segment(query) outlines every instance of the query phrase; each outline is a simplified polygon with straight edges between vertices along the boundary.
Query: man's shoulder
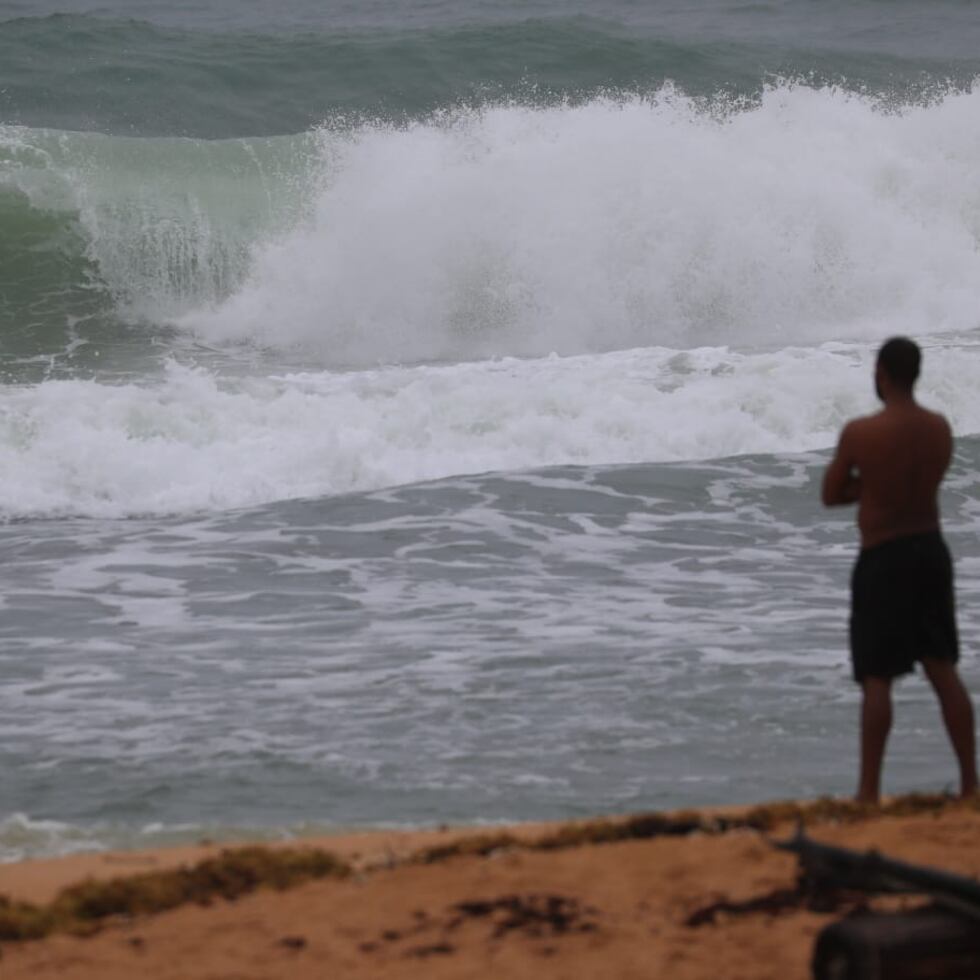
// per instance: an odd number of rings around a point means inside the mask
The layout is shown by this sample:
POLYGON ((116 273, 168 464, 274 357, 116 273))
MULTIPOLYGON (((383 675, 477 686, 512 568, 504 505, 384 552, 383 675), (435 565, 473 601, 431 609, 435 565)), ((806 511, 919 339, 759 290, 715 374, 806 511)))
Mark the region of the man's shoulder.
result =
MULTIPOLYGON (((939 412, 927 408, 916 403, 911 413, 904 414, 896 413, 894 417, 895 423, 902 429, 913 427, 919 431, 925 428, 933 434, 950 436, 952 430, 949 422, 945 416, 939 412)), ((887 416, 887 412, 882 414, 887 416)))
POLYGON ((846 423, 845 430, 859 431, 889 424, 895 419, 913 417, 930 420, 933 424, 949 427, 948 419, 941 413, 916 403, 911 407, 911 411, 907 408, 891 408, 885 407, 877 411, 866 415, 853 418, 846 423))
POLYGON ((891 411, 886 408, 873 414, 855 418, 846 424, 841 436, 842 442, 852 451, 860 452, 863 447, 870 449, 878 445, 891 444, 895 439, 917 441, 927 435, 929 440, 952 441, 952 429, 946 417, 938 412, 916 405, 913 411, 891 411))
POLYGON ((851 440, 862 438, 868 433, 872 433, 881 426, 884 413, 880 411, 867 415, 853 418, 846 423, 842 431, 842 439, 851 440))
POLYGON ((946 416, 939 412, 919 406, 924 414, 937 428, 941 428, 947 431, 951 432, 951 426, 946 416))

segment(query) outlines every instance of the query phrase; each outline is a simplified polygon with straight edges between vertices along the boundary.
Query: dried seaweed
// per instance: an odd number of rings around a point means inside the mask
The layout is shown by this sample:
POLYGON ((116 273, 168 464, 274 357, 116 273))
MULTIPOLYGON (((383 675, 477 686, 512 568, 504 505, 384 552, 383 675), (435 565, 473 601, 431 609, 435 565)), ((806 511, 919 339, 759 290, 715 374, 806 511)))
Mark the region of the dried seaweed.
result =
POLYGON ((88 935, 112 917, 154 914, 192 903, 206 905, 218 898, 230 901, 263 887, 283 889, 318 878, 346 876, 351 871, 346 864, 330 853, 314 849, 276 849, 254 846, 226 851, 190 867, 143 873, 101 881, 88 880, 62 890, 50 904, 43 906, 11 901, 0 896, 0 940, 38 939, 56 930, 88 935))

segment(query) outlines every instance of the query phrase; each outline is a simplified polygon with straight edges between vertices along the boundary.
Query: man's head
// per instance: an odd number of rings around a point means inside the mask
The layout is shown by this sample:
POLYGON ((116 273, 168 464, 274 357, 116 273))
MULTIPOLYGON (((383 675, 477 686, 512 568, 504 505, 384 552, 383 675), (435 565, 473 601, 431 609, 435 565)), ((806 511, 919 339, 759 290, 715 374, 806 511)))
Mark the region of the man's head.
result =
POLYGON ((875 376, 876 392, 883 401, 887 393, 883 387, 883 383, 894 390, 910 394, 919 374, 921 359, 921 350, 915 342, 905 337, 893 337, 884 343, 878 353, 875 376))

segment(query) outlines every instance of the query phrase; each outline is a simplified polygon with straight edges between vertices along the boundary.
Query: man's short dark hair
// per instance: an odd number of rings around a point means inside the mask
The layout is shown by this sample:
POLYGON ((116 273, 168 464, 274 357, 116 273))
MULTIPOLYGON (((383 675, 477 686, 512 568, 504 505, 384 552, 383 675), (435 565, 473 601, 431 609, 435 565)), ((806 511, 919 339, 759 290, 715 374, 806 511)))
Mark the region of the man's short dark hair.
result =
POLYGON ((915 342, 905 337, 893 337, 884 343, 878 353, 877 363, 894 383, 911 389, 919 375, 921 360, 921 350, 915 342))

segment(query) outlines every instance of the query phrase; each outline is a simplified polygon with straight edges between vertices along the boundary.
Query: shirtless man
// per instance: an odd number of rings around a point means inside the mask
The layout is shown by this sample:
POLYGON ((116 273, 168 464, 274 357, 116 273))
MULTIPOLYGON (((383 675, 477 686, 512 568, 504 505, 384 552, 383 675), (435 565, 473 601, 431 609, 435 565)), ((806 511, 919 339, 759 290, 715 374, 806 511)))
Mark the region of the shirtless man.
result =
POLYGON ((891 685, 896 677, 913 671, 915 660, 920 662, 939 699, 945 725, 959 765, 962 796, 977 793, 974 718, 971 700, 956 670, 958 641, 954 610, 952 561, 941 533, 937 494, 952 454, 952 434, 947 419, 918 405, 912 393, 922 358, 917 344, 906 338, 893 338, 880 347, 875 370, 876 390, 885 407, 878 413, 850 421, 843 429, 835 455, 825 473, 821 496, 826 506, 857 504, 861 551, 853 572, 850 641, 854 679, 864 688, 861 721, 861 767, 857 801, 875 804, 879 800, 882 762, 892 720, 891 685))

